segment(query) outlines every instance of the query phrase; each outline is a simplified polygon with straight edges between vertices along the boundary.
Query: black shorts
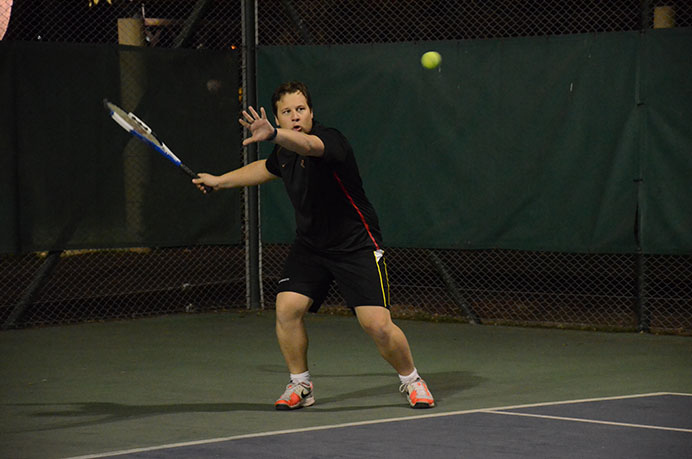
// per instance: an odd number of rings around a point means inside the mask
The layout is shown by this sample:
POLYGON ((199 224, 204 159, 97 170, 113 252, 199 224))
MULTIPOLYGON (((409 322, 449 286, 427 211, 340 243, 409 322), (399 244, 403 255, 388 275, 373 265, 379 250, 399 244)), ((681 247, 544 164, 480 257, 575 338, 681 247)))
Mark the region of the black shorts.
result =
POLYGON ((311 312, 317 312, 328 293, 331 282, 335 280, 349 308, 366 305, 389 307, 389 283, 383 251, 362 250, 344 254, 324 254, 316 252, 299 243, 294 243, 285 262, 283 273, 278 284, 278 292, 286 291, 300 293, 312 299, 311 312))

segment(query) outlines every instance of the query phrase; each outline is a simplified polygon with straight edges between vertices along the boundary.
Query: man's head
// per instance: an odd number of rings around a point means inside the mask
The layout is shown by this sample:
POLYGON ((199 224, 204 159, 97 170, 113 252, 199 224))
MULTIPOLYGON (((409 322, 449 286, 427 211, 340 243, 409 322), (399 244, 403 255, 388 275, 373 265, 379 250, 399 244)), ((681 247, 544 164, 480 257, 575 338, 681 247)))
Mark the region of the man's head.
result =
POLYGON ((312 130, 313 120, 312 102, 310 94, 307 88, 303 83, 296 81, 292 81, 281 85, 276 89, 272 97, 272 106, 276 122, 281 128, 290 129, 302 132, 308 133, 312 130))

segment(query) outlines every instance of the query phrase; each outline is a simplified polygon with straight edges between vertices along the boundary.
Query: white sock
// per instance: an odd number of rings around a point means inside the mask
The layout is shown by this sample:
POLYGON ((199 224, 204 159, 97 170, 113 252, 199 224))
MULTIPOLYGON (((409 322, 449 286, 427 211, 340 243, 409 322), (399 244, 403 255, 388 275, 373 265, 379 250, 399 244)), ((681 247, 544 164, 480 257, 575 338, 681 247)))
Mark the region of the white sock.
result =
POLYGON ((418 373, 416 368, 414 368, 413 372, 410 374, 406 376, 402 375, 398 375, 401 382, 401 384, 409 384, 414 382, 414 381, 420 377, 418 373))
POLYGON ((294 384, 303 383, 301 382, 309 383, 311 380, 309 369, 308 371, 298 374, 290 374, 290 378, 291 382, 296 383, 294 384))

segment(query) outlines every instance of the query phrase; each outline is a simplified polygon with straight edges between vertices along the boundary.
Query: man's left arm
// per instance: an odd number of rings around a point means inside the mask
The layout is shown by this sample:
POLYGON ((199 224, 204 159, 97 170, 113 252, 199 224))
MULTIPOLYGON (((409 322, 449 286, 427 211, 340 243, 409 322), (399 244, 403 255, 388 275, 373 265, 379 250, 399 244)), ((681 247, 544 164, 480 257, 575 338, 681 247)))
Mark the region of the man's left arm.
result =
POLYGON ((264 141, 271 141, 276 143, 281 146, 302 156, 309 156, 320 157, 324 155, 325 148, 323 142, 319 137, 289 129, 277 128, 271 125, 267 118, 266 112, 262 106, 260 109, 261 115, 256 112, 253 107, 249 107, 249 113, 243 110, 243 115, 246 119, 239 119, 240 123, 251 132, 251 136, 243 141, 243 145, 264 141))
POLYGON ((323 142, 319 137, 301 132, 295 131, 289 129, 275 128, 275 136, 273 141, 279 145, 302 156, 322 157, 324 155, 325 147, 323 142))

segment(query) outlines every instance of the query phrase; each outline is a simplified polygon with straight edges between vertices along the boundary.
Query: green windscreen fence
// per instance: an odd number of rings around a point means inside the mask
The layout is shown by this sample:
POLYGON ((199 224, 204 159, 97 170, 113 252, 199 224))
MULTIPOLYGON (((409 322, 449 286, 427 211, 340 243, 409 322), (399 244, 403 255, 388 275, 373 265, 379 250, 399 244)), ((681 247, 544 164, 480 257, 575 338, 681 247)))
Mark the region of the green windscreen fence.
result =
POLYGON ((653 34, 646 40, 642 51, 646 65, 642 74, 642 101, 646 109, 646 121, 643 129, 641 150, 642 188, 642 234, 643 246, 647 251, 669 253, 692 253, 692 58, 692 31, 688 30, 674 30, 653 34))
POLYGON ((0 46, 0 130, 2 203, 0 209, 0 253, 14 253, 58 249, 127 247, 136 246, 159 247, 201 244, 231 244, 240 242, 240 192, 214 193, 206 197, 192 186, 188 177, 157 153, 129 135, 108 117, 101 100, 107 98, 146 121, 183 162, 196 171, 220 172, 238 167, 240 133, 237 127, 239 58, 236 53, 195 50, 156 49, 119 46, 2 42, 0 46))
MULTIPOLYGON (((272 90, 281 82, 296 79, 307 82, 313 97, 315 118, 342 131, 354 146, 369 197, 380 215, 386 245, 399 247, 486 248, 581 252, 637 252, 638 246, 650 253, 692 253, 692 188, 692 139, 687 125, 692 117, 689 76, 692 72, 689 30, 678 30, 490 40, 372 45, 263 47, 258 54, 260 103, 269 107, 272 90), (428 71, 420 65, 420 54, 433 48, 444 56, 440 68, 428 71)), ((270 183, 262 189, 263 239, 267 242, 287 242, 293 240, 293 213, 280 183, 270 183)))

